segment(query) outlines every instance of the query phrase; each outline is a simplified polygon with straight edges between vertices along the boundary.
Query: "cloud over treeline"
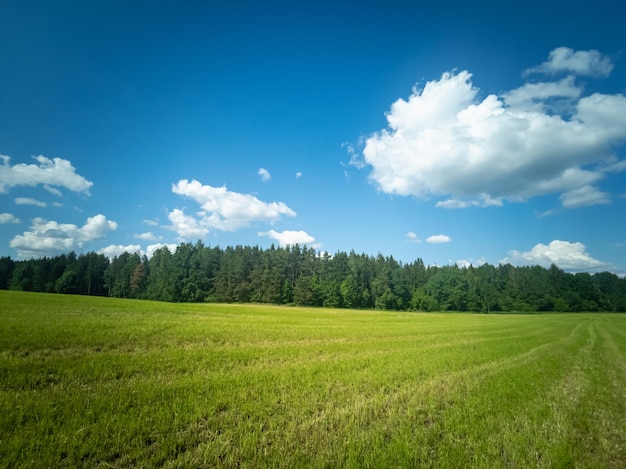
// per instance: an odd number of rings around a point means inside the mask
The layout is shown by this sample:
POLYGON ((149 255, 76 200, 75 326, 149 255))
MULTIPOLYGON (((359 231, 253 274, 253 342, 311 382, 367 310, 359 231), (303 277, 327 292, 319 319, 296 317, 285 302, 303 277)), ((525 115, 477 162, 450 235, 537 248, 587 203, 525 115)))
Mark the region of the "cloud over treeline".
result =
POLYGON ((177 208, 170 212, 169 218, 172 223, 172 227, 178 234, 181 239, 193 240, 204 237, 213 229, 223 231, 233 231, 248 226, 254 222, 272 223, 278 221, 283 215, 292 217, 297 214, 283 202, 264 202, 252 195, 229 191, 225 186, 215 187, 203 184, 196 180, 181 180, 172 186, 172 192, 195 201, 201 208, 191 216, 182 209, 177 208))

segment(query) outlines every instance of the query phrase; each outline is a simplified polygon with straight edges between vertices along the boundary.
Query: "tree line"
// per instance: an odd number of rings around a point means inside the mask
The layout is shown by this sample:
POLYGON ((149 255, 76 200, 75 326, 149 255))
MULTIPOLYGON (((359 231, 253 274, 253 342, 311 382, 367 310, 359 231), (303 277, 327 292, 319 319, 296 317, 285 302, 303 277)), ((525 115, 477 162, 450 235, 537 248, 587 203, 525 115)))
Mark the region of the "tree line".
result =
POLYGON ((159 248, 150 259, 137 253, 124 253, 111 259, 94 252, 78 255, 73 252, 53 257, 25 260, 14 260, 9 257, 0 257, 0 289, 146 299, 173 302, 246 302, 371 309, 433 311, 626 311, 626 279, 611 273, 567 273, 554 265, 547 269, 540 266, 518 267, 508 264, 461 267, 455 266, 426 266, 420 258, 410 263, 403 263, 390 256, 338 252, 334 255, 297 245, 264 249, 257 246, 211 247, 200 242, 179 244, 173 253, 166 247, 159 248))

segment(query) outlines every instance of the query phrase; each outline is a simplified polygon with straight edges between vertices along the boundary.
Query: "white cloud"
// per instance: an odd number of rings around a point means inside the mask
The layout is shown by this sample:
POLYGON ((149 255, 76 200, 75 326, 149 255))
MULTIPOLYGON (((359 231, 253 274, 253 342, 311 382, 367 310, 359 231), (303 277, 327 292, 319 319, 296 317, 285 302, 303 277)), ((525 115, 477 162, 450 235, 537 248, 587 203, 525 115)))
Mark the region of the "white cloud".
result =
POLYGON ((566 192, 561 195, 560 198, 564 207, 569 208, 573 208, 601 204, 606 204, 610 202, 609 193, 601 192, 596 188, 591 186, 583 186, 583 187, 566 192))
POLYGON ((468 268, 471 266, 479 266, 484 265, 487 261, 485 257, 482 257, 476 260, 470 259, 468 260, 464 259, 458 260, 454 262, 458 267, 463 268, 468 268))
POLYGON ((502 199, 496 199, 492 198, 487 194, 480 194, 478 199, 469 201, 465 200, 450 199, 443 201, 439 201, 434 205, 439 208, 452 209, 461 209, 474 206, 477 207, 502 206, 502 199))
POLYGON ((541 73, 552 74, 564 72, 587 76, 608 76, 613 69, 613 65, 610 59, 597 50, 577 51, 567 47, 559 47, 550 52, 548 60, 540 65, 529 69, 525 71, 525 75, 532 73, 541 73))
POLYGON ((172 192, 187 197, 197 202, 202 209, 195 217, 185 214, 181 209, 176 209, 168 215, 173 224, 172 228, 177 231, 181 239, 196 239, 208 235, 210 228, 224 231, 233 231, 248 226, 254 222, 272 223, 278 220, 283 216, 296 216, 295 212, 285 204, 281 202, 266 203, 249 194, 243 194, 227 190, 225 186, 221 187, 214 187, 202 184, 196 180, 181 180, 172 186, 172 192))
POLYGON ((38 164, 22 164, 10 165, 10 157, 4 155, 0 155, 1 164, 0 165, 0 193, 7 193, 12 187, 21 186, 32 186, 43 185, 48 191, 58 195, 59 191, 55 187, 62 187, 72 191, 89 195, 89 190, 93 183, 76 173, 70 161, 64 159, 58 158, 49 159, 41 155, 33 157, 38 164))
POLYGON ((434 205, 439 208, 452 209, 461 209, 466 208, 472 206, 477 206, 480 204, 476 201, 468 201, 452 199, 450 199, 443 201, 439 201, 434 205))
POLYGON ((296 178, 297 179, 301 177, 302 177, 302 172, 298 171, 295 176, 296 178))
POLYGON ((271 175, 268 170, 267 170, 264 168, 260 168, 258 171, 258 173, 261 177, 262 181, 265 182, 269 181, 271 179, 271 175))
POLYGON ((56 188, 51 186, 47 184, 45 184, 44 183, 43 188, 52 194, 58 196, 58 197, 62 196, 62 192, 56 188))
POLYGON ((144 240, 149 241, 155 241, 160 239, 162 238, 155 235, 151 232, 143 232, 145 233, 135 234, 134 236, 135 238, 144 240))
POLYGON ((508 92, 503 95, 504 102, 509 106, 532 111, 543 112, 547 110, 568 111, 571 107, 571 103, 580 97, 582 92, 582 87, 575 85, 575 77, 569 76, 557 82, 529 83, 508 92), (555 99, 560 105, 555 105, 555 99))
POLYGON ((608 269, 612 267, 610 264, 592 258, 586 251, 585 245, 579 242, 571 243, 567 241, 554 240, 547 245, 540 243, 533 247, 530 251, 522 252, 515 250, 509 251, 508 256, 500 262, 504 264, 508 263, 516 265, 539 265, 547 268, 554 264, 566 271, 598 271, 608 269))
POLYGON ((482 98, 482 93, 472 84, 470 72, 463 71, 456 73, 444 73, 439 80, 427 82, 422 89, 415 89, 409 98, 396 100, 387 114, 388 127, 365 139, 361 160, 355 160, 351 152, 351 163, 355 166, 369 165, 372 169, 369 178, 382 192, 425 199, 445 197, 435 204, 443 208, 465 208, 475 206, 501 206, 504 200, 520 202, 532 197, 549 194, 561 194, 597 184, 608 172, 626 170, 626 165, 613 154, 613 148, 626 140, 626 96, 597 94, 582 96, 583 88, 570 77, 553 82, 527 84, 498 96, 492 94, 482 98))
POLYGON ((20 219, 9 213, 0 213, 0 224, 17 224, 21 223, 20 219))
POLYGON ((413 243, 420 243, 421 241, 417 235, 413 232, 409 232, 405 235, 408 240, 413 243))
POLYGON ((609 161, 607 165, 603 168, 605 172, 620 172, 626 170, 626 160, 620 161, 615 160, 617 161, 609 161))
POLYGON ((144 223, 150 226, 158 226, 158 221, 148 219, 144 219, 143 222, 144 223))
POLYGON ((16 249, 20 258, 51 256, 77 249, 82 249, 86 243, 102 238, 106 232, 117 229, 117 223, 106 219, 104 215, 99 214, 93 217, 89 217, 82 227, 72 224, 61 224, 55 221, 48 221, 38 217, 32 220, 31 231, 27 231, 20 235, 15 236, 10 242, 10 247, 16 249))
POLYGON ((558 210, 550 209, 545 211, 537 213, 537 216, 541 218, 545 218, 546 217, 551 216, 559 212, 558 210))
POLYGON ((142 255, 143 253, 140 245, 129 245, 125 246, 121 245, 114 245, 112 244, 108 246, 97 251, 98 254, 102 254, 111 259, 115 257, 119 257, 123 253, 127 252, 131 254, 136 253, 142 255))
MULTIPOLYGON (((350 161, 349 159, 348 165, 356 167, 357 169, 361 169, 365 167, 365 162, 361 159, 356 147, 352 143, 346 142, 341 145, 341 147, 345 148, 350 156, 350 161)), ((359 145, 363 145, 364 140, 363 136, 359 140, 359 145)), ((343 174, 347 176, 345 170, 343 174)))
POLYGON ((14 199, 14 201, 17 205, 32 205, 40 207, 47 207, 47 203, 38 200, 33 198, 19 197, 18 197, 14 199))
POLYGON ((441 234, 437 234, 439 235, 433 235, 428 237, 426 240, 427 243, 432 243, 436 244, 445 243, 451 242, 452 240, 449 236, 441 234))
POLYGON ((306 245, 313 248, 317 248, 321 246, 321 244, 315 242, 315 238, 304 231, 289 231, 289 230, 278 232, 274 230, 271 230, 267 232, 259 232, 258 236, 267 236, 277 241, 280 246, 285 246, 298 244, 301 245, 306 245))
POLYGON ((102 254, 111 259, 117 256, 117 257, 126 252, 133 254, 133 253, 137 253, 141 256, 145 255, 149 259, 153 256, 155 251, 161 248, 166 247, 173 254, 177 248, 177 244, 170 243, 166 244, 156 243, 157 244, 148 245, 145 251, 138 245, 132 244, 124 246, 125 245, 116 245, 112 244, 104 248, 100 249, 97 253, 102 254))
POLYGON ((180 239, 189 240, 202 238, 209 233, 209 229, 204 222, 205 217, 201 217, 200 222, 194 217, 184 214, 184 212, 178 209, 175 209, 167 216, 172 223, 172 227, 178 234, 180 239), (201 226, 202 223, 206 226, 201 226))
POLYGON ((86 224, 82 227, 78 229, 79 239, 81 241, 90 241, 101 238, 107 230, 117 230, 117 223, 113 221, 107 220, 105 216, 101 214, 99 214, 93 217, 89 217, 86 224))
POLYGON ((167 244, 156 243, 151 245, 147 246, 146 250, 146 254, 148 258, 151 258, 156 250, 165 247, 173 254, 176 250, 177 246, 178 245, 169 243, 167 244))

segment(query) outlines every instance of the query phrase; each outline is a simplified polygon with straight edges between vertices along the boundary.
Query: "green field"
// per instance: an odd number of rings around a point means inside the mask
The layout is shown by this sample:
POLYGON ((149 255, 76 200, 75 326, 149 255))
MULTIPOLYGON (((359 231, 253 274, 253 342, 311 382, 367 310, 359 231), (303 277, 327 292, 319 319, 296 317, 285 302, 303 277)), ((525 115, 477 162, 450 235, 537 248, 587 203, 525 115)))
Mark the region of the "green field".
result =
POLYGON ((626 314, 555 314, 515 315, 403 313, 277 307, 252 305, 179 304, 0 291, 0 465, 7 467, 214 467, 218 466, 271 467, 622 467, 626 466, 626 314))

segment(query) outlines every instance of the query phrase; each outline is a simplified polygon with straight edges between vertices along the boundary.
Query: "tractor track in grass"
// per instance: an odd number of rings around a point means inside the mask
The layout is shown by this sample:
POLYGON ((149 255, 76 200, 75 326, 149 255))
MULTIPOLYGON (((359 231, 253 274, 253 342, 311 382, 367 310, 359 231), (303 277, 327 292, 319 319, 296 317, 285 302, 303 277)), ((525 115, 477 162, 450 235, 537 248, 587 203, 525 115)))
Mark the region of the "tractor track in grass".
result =
MULTIPOLYGON (((417 395, 422 396, 425 402, 432 398, 448 404, 439 407, 439 414, 450 402, 450 397, 459 391, 462 386, 476 386, 482 379, 500 372, 540 358, 540 352, 556 347, 573 340, 585 323, 579 323, 573 327, 569 334, 556 340, 533 347, 526 351, 513 356, 478 364, 462 369, 442 373, 429 377, 421 377, 415 381, 396 388, 385 388, 371 396, 358 396, 353 405, 340 408, 333 406, 312 417, 308 423, 304 424, 305 428, 313 427, 330 416, 334 419, 341 418, 347 414, 367 412, 371 413, 377 408, 393 409, 397 407, 402 408, 406 402, 412 399, 417 395)), ((416 409, 421 414, 428 409, 416 409)))
POLYGON ((49 315, 32 316, 27 309, 15 316, 0 351, 0 398, 5 405, 2 456, 7 465, 17 466, 40 459, 43 465, 205 467, 240 466, 292 467, 308 463, 316 467, 390 467, 471 465, 475 467, 626 467, 626 316, 603 314, 471 315, 325 311, 265 308, 254 314, 231 312, 198 313, 202 306, 155 314, 127 312, 121 301, 112 315, 71 310, 67 316, 58 307, 58 324, 50 331, 49 315))
MULTIPOLYGON (((209 342, 187 341, 138 344, 136 339, 128 343, 118 343, 85 347, 63 347, 28 350, 10 350, 0 353, 6 360, 1 374, 10 373, 10 369, 18 365, 22 369, 27 363, 34 368, 44 366, 49 369, 66 362, 75 364, 70 370, 80 370, 80 365, 95 359, 103 363, 113 360, 122 369, 106 375, 118 382, 119 377, 150 380, 160 375, 187 375, 199 373, 208 377, 213 374, 273 372, 310 366, 321 367, 328 363, 355 362, 361 368, 385 356, 417 360, 431 357, 433 352, 455 353, 453 349, 485 347, 490 342, 513 341, 539 335, 536 330, 531 333, 502 336, 505 332, 511 332, 511 328, 499 328, 485 331, 472 331, 456 335, 450 341, 451 333, 436 333, 425 335, 409 334, 375 337, 362 337, 319 339, 304 339, 281 341, 256 341, 220 344, 209 342), (178 359, 174 359, 168 354, 174 350, 179 354, 178 359), (145 367, 146 360, 150 360, 151 366, 145 367)), ((83 372, 71 380, 99 381, 103 376, 95 376, 91 379, 83 372)), ((5 380, 5 387, 12 388, 9 380, 5 380)))

